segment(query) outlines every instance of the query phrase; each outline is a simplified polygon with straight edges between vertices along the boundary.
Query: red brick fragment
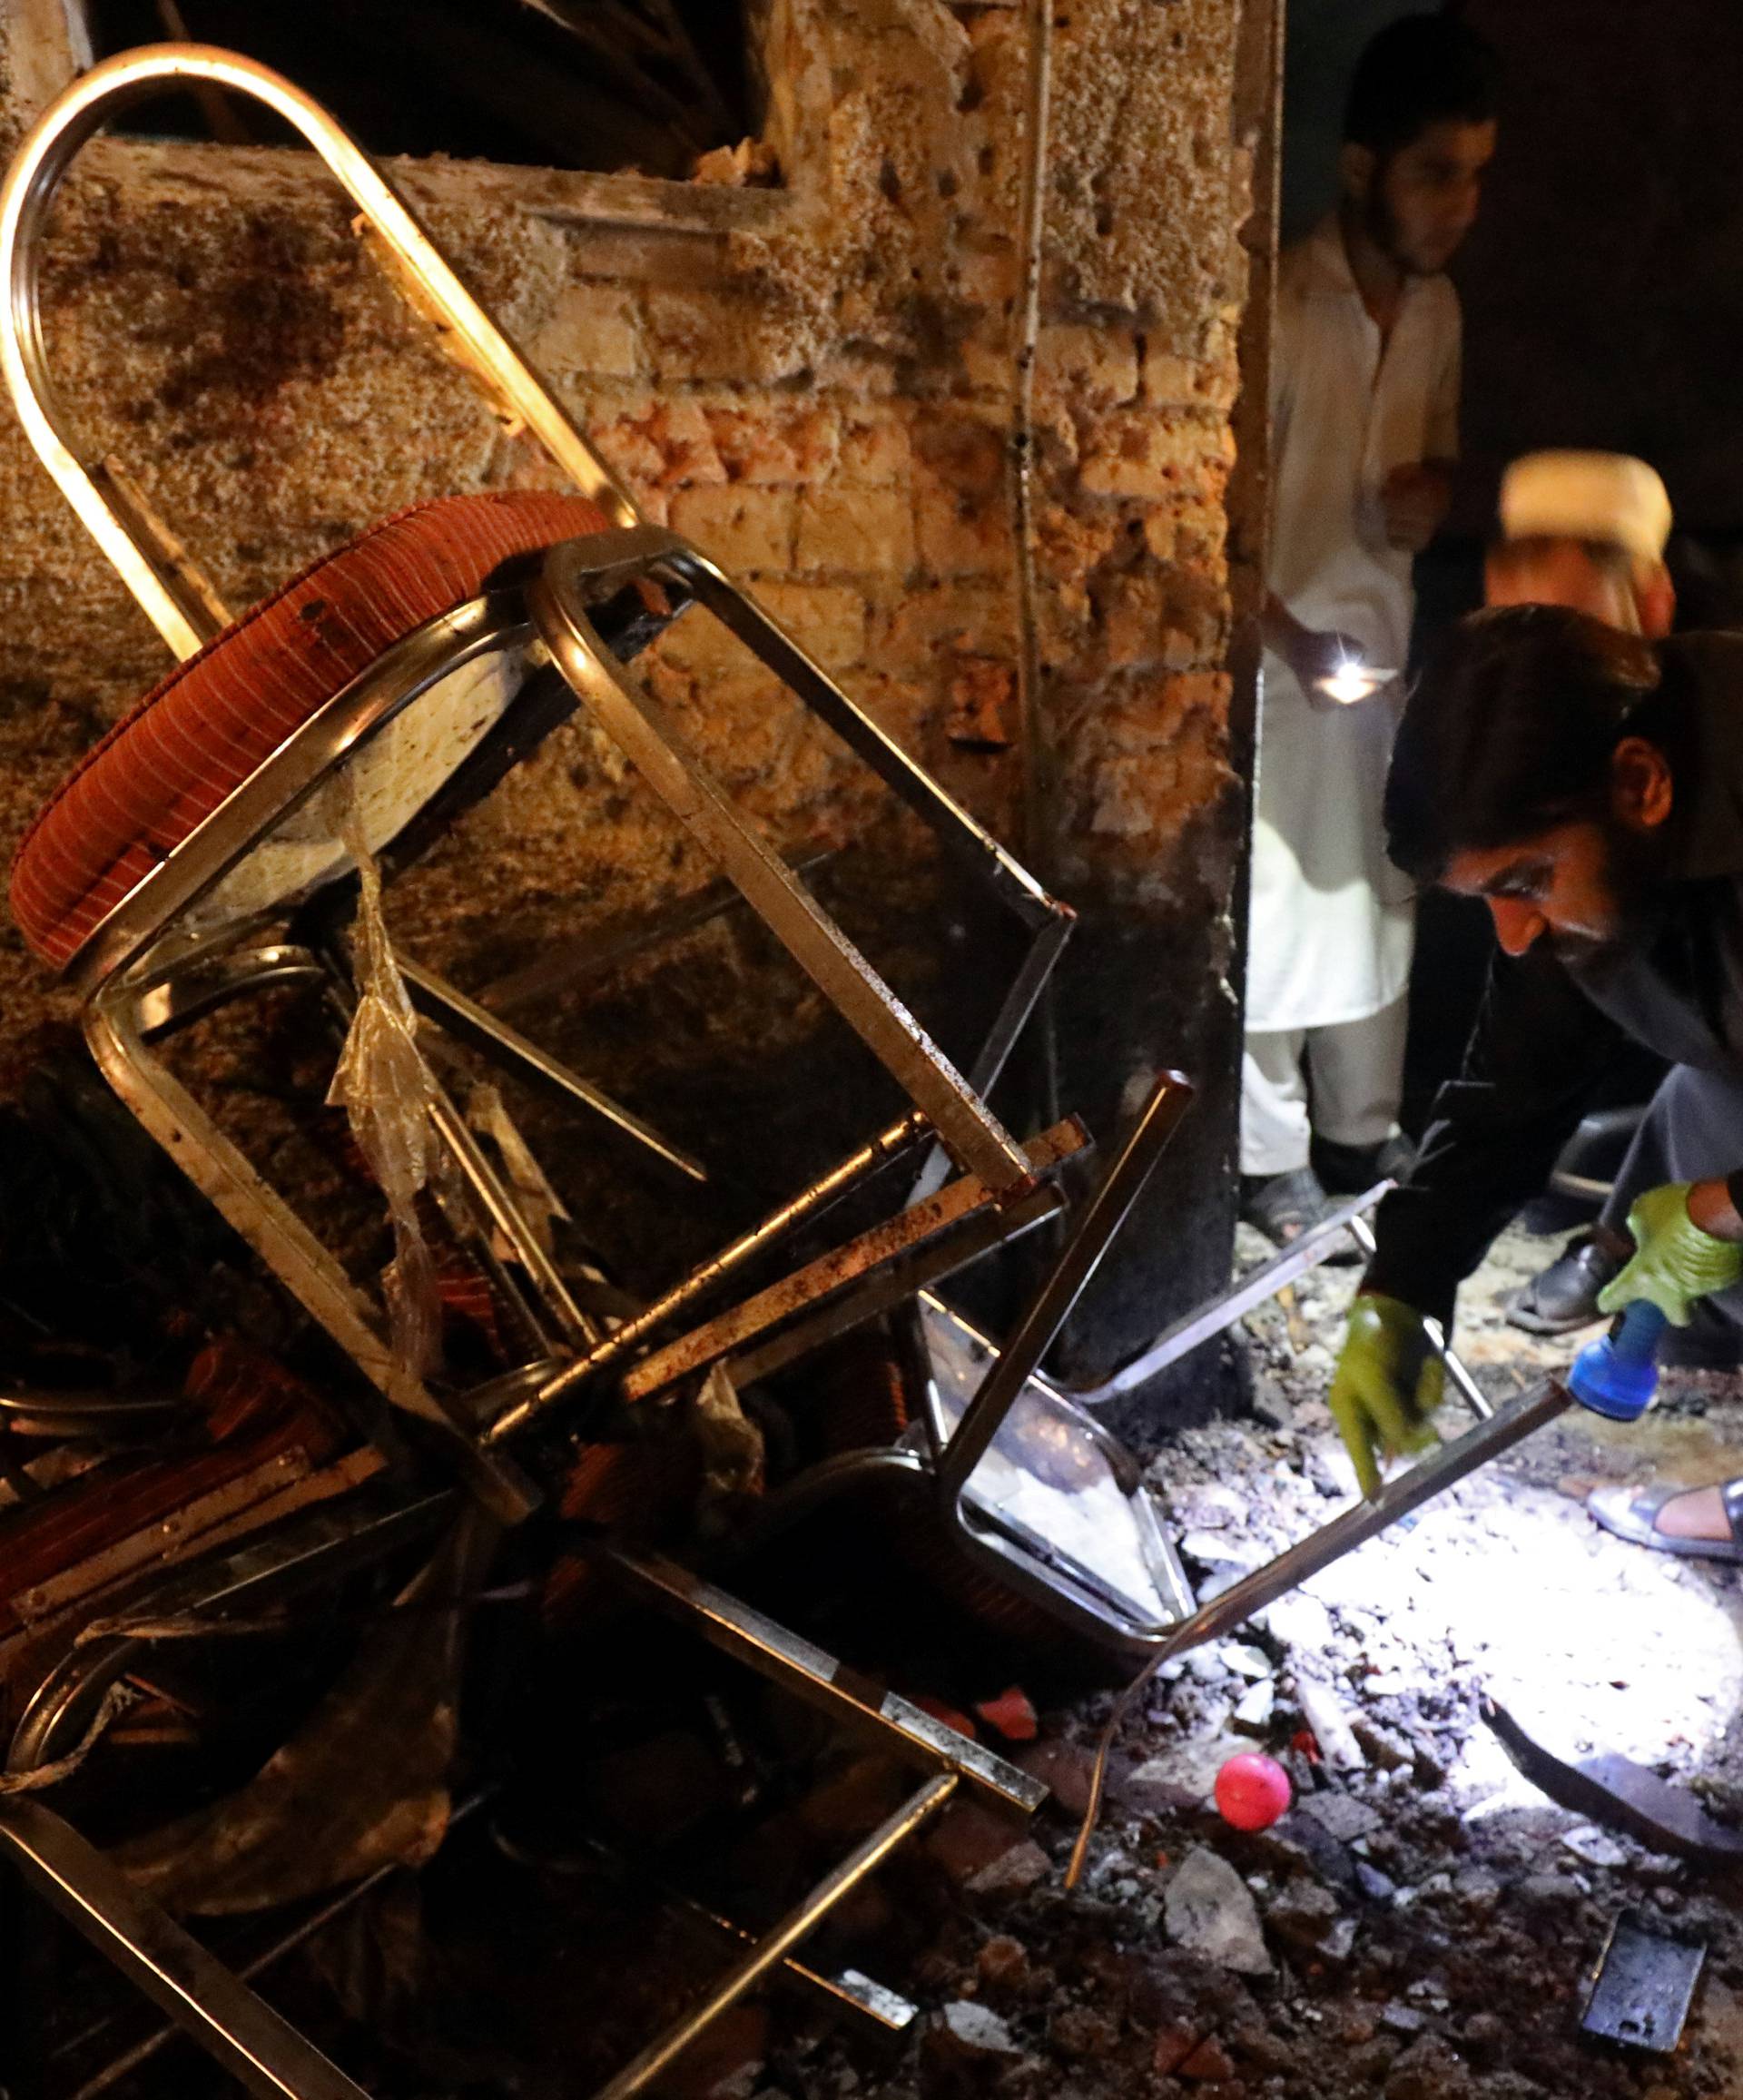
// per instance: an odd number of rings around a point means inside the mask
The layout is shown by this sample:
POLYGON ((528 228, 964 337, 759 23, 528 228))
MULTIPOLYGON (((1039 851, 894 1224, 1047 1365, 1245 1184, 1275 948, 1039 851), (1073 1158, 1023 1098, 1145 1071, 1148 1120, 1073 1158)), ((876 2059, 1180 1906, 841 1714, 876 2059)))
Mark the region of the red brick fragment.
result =
POLYGON ((1020 1687, 1012 1685, 992 1699, 976 1703, 975 1713, 1006 1740, 1024 1742, 1035 1740, 1039 1733, 1039 1721, 1034 1707, 1020 1687))

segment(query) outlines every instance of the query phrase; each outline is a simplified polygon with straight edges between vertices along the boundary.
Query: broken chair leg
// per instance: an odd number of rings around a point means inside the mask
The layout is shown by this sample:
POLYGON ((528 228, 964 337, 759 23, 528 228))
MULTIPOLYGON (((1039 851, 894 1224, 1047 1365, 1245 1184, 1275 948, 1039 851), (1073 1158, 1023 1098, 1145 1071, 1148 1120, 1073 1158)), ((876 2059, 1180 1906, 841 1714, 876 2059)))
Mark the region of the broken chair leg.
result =
POLYGON ((625 2100, 645 2090, 717 2018, 786 1958, 789 1953, 823 1920, 832 1908, 886 1860, 948 1803, 960 1784, 956 1773, 943 1770, 930 1777, 737 1963, 690 2012, 601 2089, 594 2100, 625 2100))
POLYGON ((120 1870, 59 1816, 34 1801, 15 1799, 0 1803, 0 1850, 54 1909, 260 2100, 368 2100, 362 2090, 160 1908, 141 1895, 120 1870))

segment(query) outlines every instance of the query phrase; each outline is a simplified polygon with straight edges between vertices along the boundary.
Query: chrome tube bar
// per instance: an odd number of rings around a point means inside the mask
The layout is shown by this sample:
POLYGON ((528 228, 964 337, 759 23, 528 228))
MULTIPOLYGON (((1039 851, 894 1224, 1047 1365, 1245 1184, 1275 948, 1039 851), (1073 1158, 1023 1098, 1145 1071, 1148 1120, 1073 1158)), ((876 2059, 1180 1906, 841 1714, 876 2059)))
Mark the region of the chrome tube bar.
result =
POLYGON ((462 1478, 506 1523, 516 1523, 539 1504, 538 1491, 506 1456, 482 1453, 448 1406, 396 1360, 375 1309, 330 1252, 145 1044, 139 1028, 135 992, 124 982, 110 982, 90 1000, 84 1014, 84 1036, 100 1070, 123 1103, 373 1385, 392 1404, 419 1417, 441 1434, 445 1451, 462 1478))
POLYGON ((1059 1386, 1081 1405, 1103 1405, 1141 1386, 1174 1363, 1179 1361, 1336 1251, 1355 1222, 1383 1197, 1391 1183, 1382 1182, 1306 1230, 1275 1257, 1236 1278, 1227 1290, 1181 1317, 1131 1362, 1095 1386, 1059 1386))
MULTIPOLYGON (((343 1888, 316 1906, 233 1970, 241 1981, 248 1984, 331 1925, 389 1878, 403 1870, 399 1861, 390 1861, 343 1888)), ((174 2026, 166 2026, 142 2039, 82 2084, 68 2100, 96 2100, 153 2057, 182 2031, 174 2026)), ((453 1806, 448 1819, 448 1831, 465 1821, 491 1796, 494 1788, 482 1788, 453 1806)))
MULTIPOLYGON (((441 679, 481 656, 518 646, 530 634, 525 613, 513 596, 498 594, 471 600, 418 626, 309 717, 107 913, 64 967, 64 977, 86 995, 131 964, 252 851, 278 823, 306 802, 359 747, 441 679)), ((173 964, 158 974, 178 974, 173 964)))
POLYGON ((765 924, 933 1126, 956 1160, 1006 1198, 1025 1192, 1031 1178, 1020 1149, 955 1068, 707 771, 654 695, 605 646, 588 618, 584 584, 596 581, 585 551, 596 542, 576 541, 550 551, 541 575, 527 586, 527 604, 542 637, 570 688, 652 789, 733 880, 765 924))
POLYGON ((939 1488, 947 1504, 954 1505, 1004 1419, 1060 1329, 1137 1198, 1191 1103, 1194 1089, 1181 1074, 1167 1071, 1157 1077, 1143 1112, 1029 1306, 991 1365, 945 1447, 938 1464, 939 1488))
MULTIPOLYGON (((535 1405, 548 1407, 576 1391, 584 1383, 641 1345, 651 1334, 760 1254, 777 1244, 802 1223, 817 1215, 886 1164, 912 1149, 931 1129, 927 1119, 916 1109, 880 1134, 763 1220, 694 1268, 685 1277, 638 1314, 622 1324, 549 1382, 535 1405)), ((495 1436, 511 1435, 519 1425, 505 1420, 495 1436)))
POLYGON ((468 1044, 527 1083, 570 1106, 579 1105, 605 1119, 680 1172, 698 1183, 708 1180, 707 1171, 694 1157, 668 1140, 640 1118, 547 1053, 498 1016, 424 967, 396 952, 395 959, 415 1008, 453 1037, 468 1044))
POLYGON ((140 507, 81 457, 48 376, 40 309, 40 273, 45 231, 61 181, 82 146, 121 110, 179 84, 216 86, 264 104, 304 138, 361 212, 411 304, 436 320, 447 350, 468 370, 489 399, 524 424, 573 483, 619 526, 635 522, 635 508, 622 486, 507 338, 466 290, 434 241, 385 173, 316 102, 268 67, 214 46, 180 43, 146 46, 105 60, 80 76, 44 113, 22 143, 0 192, 0 368, 31 445, 73 508, 172 651, 186 659, 214 633, 212 587, 196 577, 168 535, 153 529, 140 507))
MULTIPOLYGON (((1037 1219, 1036 1200, 1051 1192, 1035 1188, 1018 1203, 997 1207, 985 1186, 971 1175, 948 1184, 938 1195, 903 1211, 657 1350, 625 1374, 622 1393, 631 1402, 646 1398, 677 1380, 738 1353, 757 1338, 793 1321, 813 1307, 844 1296, 854 1284, 871 1280, 899 1261, 934 1248, 945 1254, 960 1234, 969 1236, 978 1223, 988 1227, 989 1237, 979 1241, 981 1249, 1003 1237, 1002 1227, 1025 1229, 1037 1219)), ((1026 1148, 1038 1177, 1049 1172, 1086 1143, 1080 1128, 1068 1120, 1026 1148)), ((935 1277, 960 1264, 954 1257, 930 1271, 935 1277)))
MULTIPOLYGON (((1444 1328, 1439 1320, 1423 1315, 1422 1322, 1423 1333, 1431 1347, 1469 1407, 1482 1422, 1492 1418, 1496 1410, 1445 1336, 1444 1328)), ((1347 1222, 1350 1234, 1366 1261, 1372 1261, 1378 1250, 1373 1229, 1365 1216, 1354 1216, 1347 1222)))
POLYGON ((822 1922, 833 1907, 885 1862, 894 1851, 947 1805, 960 1783, 954 1772, 932 1774, 723 1977, 691 2011, 596 2093, 594 2100, 625 2100, 644 2091, 726 2010, 786 1959, 791 1951, 822 1922))
POLYGON ((704 1579, 658 1554, 611 1547, 603 1549, 603 1563, 643 1599, 669 1612, 713 1645, 793 1692, 841 1725, 932 1769, 957 1774, 990 1806, 1031 1814, 1046 1798, 1049 1787, 896 1694, 857 1691, 840 1660, 704 1579))
POLYGON ((1354 1502, 1338 1516, 1211 1600, 1170 1632, 1136 1679, 1124 1690, 1103 1731, 1095 1794, 1086 1813, 1066 1885, 1072 1887, 1080 1872, 1097 1811, 1107 1748, 1137 1693, 1169 1659, 1229 1633, 1259 1612, 1551 1421, 1575 1403, 1560 1378, 1547 1378, 1512 1399, 1455 1439, 1441 1444, 1383 1486, 1374 1497, 1354 1502))
POLYGON ((160 1908, 141 1895, 123 1873, 64 1820, 37 1801, 16 1796, 0 1800, 0 1852, 66 1922, 81 1934, 259 2100, 369 2100, 364 2092, 160 1908))

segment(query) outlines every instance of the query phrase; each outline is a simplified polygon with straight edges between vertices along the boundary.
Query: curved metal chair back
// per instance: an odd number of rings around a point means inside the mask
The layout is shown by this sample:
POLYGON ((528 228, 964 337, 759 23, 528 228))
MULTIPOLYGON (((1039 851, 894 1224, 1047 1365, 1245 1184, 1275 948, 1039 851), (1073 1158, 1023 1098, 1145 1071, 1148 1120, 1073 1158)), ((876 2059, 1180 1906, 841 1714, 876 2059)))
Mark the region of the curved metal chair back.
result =
POLYGON ((381 168, 316 102, 265 65, 213 46, 179 43, 143 47, 108 59, 84 74, 57 99, 29 133, 0 188, 0 370, 34 450, 156 628, 179 658, 192 655, 229 619, 219 596, 116 462, 83 457, 48 373, 39 311, 42 239, 57 190, 78 153, 119 111, 183 83, 231 91, 262 104, 302 135, 358 207, 405 295, 442 330, 444 348, 474 379, 501 415, 524 424, 575 487, 618 526, 640 522, 634 501, 507 337, 464 287, 435 241, 381 168))

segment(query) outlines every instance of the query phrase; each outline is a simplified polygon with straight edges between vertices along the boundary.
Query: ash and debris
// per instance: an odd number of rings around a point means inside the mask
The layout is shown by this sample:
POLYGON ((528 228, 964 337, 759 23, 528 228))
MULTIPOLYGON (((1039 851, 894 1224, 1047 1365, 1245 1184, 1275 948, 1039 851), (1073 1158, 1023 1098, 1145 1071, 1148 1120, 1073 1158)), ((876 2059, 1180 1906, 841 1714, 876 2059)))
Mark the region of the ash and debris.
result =
MULTIPOLYGON (((1743 1818, 1743 1589, 1732 1572, 1632 1549, 1598 1531, 1582 1506, 1590 1484, 1647 1474, 1713 1480, 1743 1448, 1743 1378, 1670 1373, 1658 1410, 1633 1429, 1566 1418, 1275 1605, 1236 1638, 1170 1664, 1121 1740, 1085 1882, 1068 1896, 1063 1876, 1108 1692, 1042 1711, 1039 1741, 999 1746, 1051 1783, 1054 1796, 1026 1833, 970 1805, 955 1808, 924 1849, 938 1885, 925 1946, 892 1966, 873 1939, 852 1957, 922 2004, 919 2036, 878 2062, 861 2034, 761 2035, 756 2051, 708 2089, 741 2100, 954 2100, 957 2095, 1106 2100, 1684 2100, 1743 2092, 1743 1930, 1724 1882, 1552 1806, 1515 1773, 1477 1711, 1488 1691, 1561 1756, 1619 1750, 1692 1788, 1718 1818, 1743 1818), (1612 1919, 1624 1908, 1709 1947, 1704 1979, 1679 2049, 1669 2056, 1614 2049, 1579 2032, 1587 1988, 1612 1919), (1243 1836, 1220 1819, 1207 1797, 1224 1759, 1261 1747, 1282 1759, 1296 1789, 1293 1809, 1267 1832, 1243 1836)), ((1356 1271, 1322 1268, 1251 1319, 1256 1414, 1174 1438, 1149 1464, 1202 1594, 1326 1521, 1354 1489, 1322 1398, 1356 1271)), ((1503 1324, 1499 1303, 1557 1244, 1511 1232, 1463 1295, 1460 1343, 1494 1398, 1566 1362, 1572 1344, 1534 1342, 1503 1324)))

